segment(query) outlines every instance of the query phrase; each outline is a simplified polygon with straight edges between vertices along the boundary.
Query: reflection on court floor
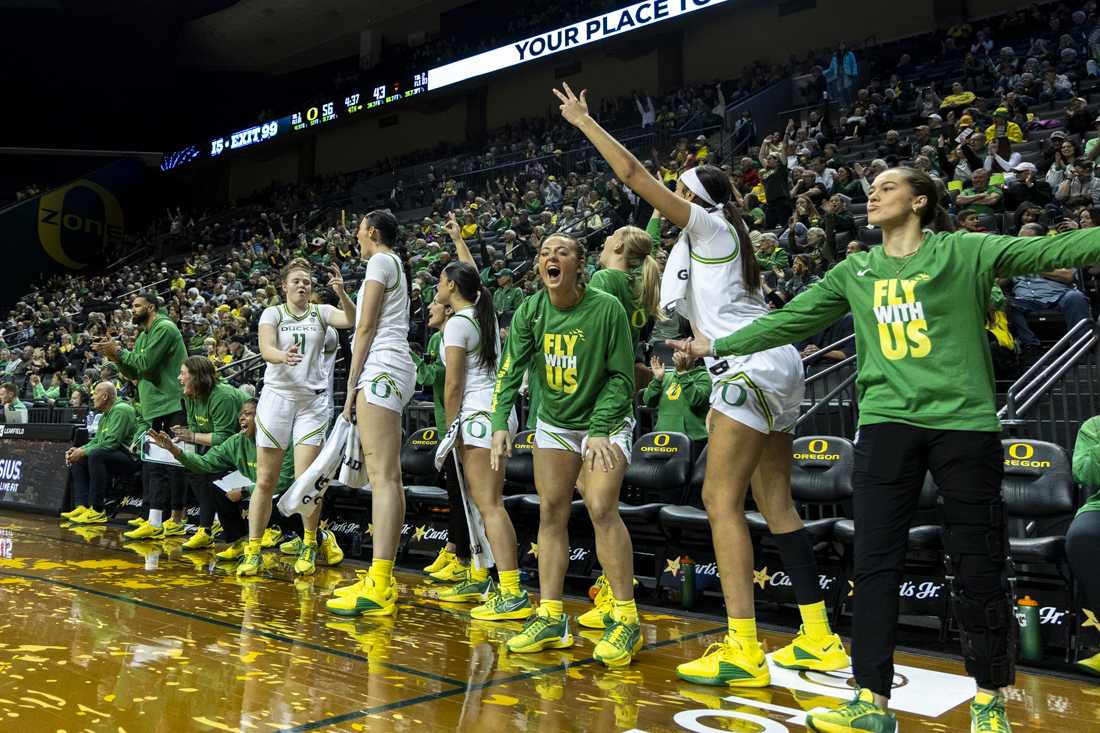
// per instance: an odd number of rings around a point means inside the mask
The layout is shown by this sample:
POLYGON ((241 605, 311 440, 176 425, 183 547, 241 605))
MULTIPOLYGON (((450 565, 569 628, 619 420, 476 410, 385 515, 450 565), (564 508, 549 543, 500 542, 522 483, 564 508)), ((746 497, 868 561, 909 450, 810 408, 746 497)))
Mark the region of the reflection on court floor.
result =
MULTIPOLYGON (((689 731, 804 731, 805 712, 851 697, 848 674, 796 673, 772 666, 773 687, 759 690, 703 687, 678 680, 674 665, 698 654, 725 632, 721 621, 643 611, 645 648, 631 668, 609 672, 590 657, 599 633, 580 629, 574 649, 530 655, 505 654, 503 643, 521 624, 474 622, 462 606, 449 607, 432 599, 432 587, 419 575, 399 574, 402 601, 396 618, 348 620, 328 615, 323 602, 353 571, 323 569, 311 578, 295 580, 276 552, 266 553, 264 576, 242 580, 212 564, 212 553, 182 553, 177 542, 121 544, 119 528, 105 526, 62 529, 46 518, 0 513, 0 716, 12 731, 410 731, 594 731, 599 733, 689 731)), ((899 654, 893 702, 905 730, 966 731, 973 685, 957 661, 899 654)), ((1009 714, 1016 731, 1100 731, 1100 687, 1073 680, 1022 674, 1010 694, 1009 714)), ((770 649, 778 649, 787 637, 769 633, 763 638, 770 649)), ((571 614, 584 610, 581 602, 569 602, 571 614)))

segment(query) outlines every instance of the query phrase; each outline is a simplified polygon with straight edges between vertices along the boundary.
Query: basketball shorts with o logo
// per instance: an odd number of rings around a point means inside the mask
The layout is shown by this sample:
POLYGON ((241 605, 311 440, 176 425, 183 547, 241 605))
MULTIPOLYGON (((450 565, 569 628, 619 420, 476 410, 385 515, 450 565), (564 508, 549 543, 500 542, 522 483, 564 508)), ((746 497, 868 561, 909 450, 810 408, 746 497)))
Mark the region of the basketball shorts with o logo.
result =
MULTIPOLYGON (((465 407, 460 412, 462 442, 464 446, 491 449, 493 431, 491 424, 491 413, 486 410, 465 407)), ((509 417, 508 430, 510 437, 515 435, 518 428, 518 420, 514 408, 509 417)))
MULTIPOLYGON (((536 448, 562 450, 577 453, 584 456, 588 440, 588 430, 573 430, 557 427, 539 418, 536 423, 535 444, 536 448)), ((633 418, 627 417, 609 433, 608 437, 611 443, 619 448, 623 454, 627 464, 630 463, 632 449, 634 422, 633 418)))
POLYGON ((712 381, 711 408, 735 421, 761 433, 788 432, 792 429, 800 414, 800 407, 805 393, 804 372, 798 351, 792 346, 784 346, 741 357, 728 357, 706 360, 712 381))
POLYGON ((400 414, 411 400, 415 389, 415 366, 406 354, 406 364, 397 359, 368 359, 360 376, 357 387, 364 396, 368 404, 376 405, 400 414))
POLYGON ((287 450, 297 445, 321 446, 327 434, 332 414, 331 397, 327 391, 283 391, 273 388, 266 388, 261 392, 256 411, 256 442, 259 447, 287 450))

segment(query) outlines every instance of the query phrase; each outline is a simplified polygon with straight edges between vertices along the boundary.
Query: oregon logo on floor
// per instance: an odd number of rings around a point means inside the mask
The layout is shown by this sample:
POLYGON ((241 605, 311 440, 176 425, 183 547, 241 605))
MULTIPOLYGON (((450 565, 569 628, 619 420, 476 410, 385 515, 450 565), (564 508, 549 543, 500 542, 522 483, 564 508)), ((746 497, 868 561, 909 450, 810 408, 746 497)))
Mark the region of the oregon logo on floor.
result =
POLYGON ((807 452, 796 452, 792 455, 794 460, 804 460, 835 461, 840 460, 840 453, 829 453, 829 444, 827 440, 821 439, 814 439, 809 442, 807 446, 807 452))
POLYGON ((667 433, 660 433, 653 436, 653 445, 643 445, 639 447, 642 453, 668 453, 670 454, 679 452, 679 447, 670 445, 671 436, 667 433))
POLYGON ((1004 465, 1012 467, 1045 468, 1051 467, 1051 461, 1047 460, 1033 460, 1035 452, 1034 446, 1027 443, 1013 443, 1008 446, 1007 451, 1008 455, 1004 460, 1004 465))

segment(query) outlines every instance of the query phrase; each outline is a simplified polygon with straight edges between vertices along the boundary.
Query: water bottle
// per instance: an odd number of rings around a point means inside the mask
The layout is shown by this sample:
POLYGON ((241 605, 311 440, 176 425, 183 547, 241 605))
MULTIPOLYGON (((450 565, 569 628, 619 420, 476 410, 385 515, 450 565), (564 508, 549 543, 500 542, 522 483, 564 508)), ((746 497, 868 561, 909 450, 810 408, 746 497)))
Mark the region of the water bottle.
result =
POLYGON ((680 570, 682 574, 681 607, 686 610, 693 610, 696 600, 696 591, 695 582, 696 578, 695 567, 695 563, 690 557, 684 556, 680 562, 680 570))
POLYGON ((1020 654, 1022 659, 1029 661, 1038 661, 1042 659, 1043 653, 1043 647, 1040 630, 1039 603, 1026 594, 1022 599, 1017 600, 1016 615, 1020 628, 1020 654))

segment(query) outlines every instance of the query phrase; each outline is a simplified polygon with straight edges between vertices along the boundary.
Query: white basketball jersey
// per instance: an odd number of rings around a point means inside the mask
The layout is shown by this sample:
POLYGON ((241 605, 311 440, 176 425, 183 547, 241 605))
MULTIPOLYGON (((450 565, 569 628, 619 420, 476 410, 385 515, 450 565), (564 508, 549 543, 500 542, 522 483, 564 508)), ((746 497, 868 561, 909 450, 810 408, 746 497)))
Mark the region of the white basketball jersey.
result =
MULTIPOLYGON (((457 312, 449 319, 444 327, 440 352, 440 357, 446 367, 446 352, 448 347, 459 347, 465 351, 466 374, 462 408, 468 410, 490 410, 496 377, 496 362, 489 369, 482 365, 479 355, 482 335, 476 320, 476 313, 474 307, 467 307, 457 312)), ((498 329, 492 335, 496 343, 496 353, 499 362, 501 351, 498 329)))
POLYGON ((379 314, 374 338, 371 344, 367 360, 377 352, 387 351, 391 352, 398 351, 407 354, 409 350, 408 339, 410 306, 404 269, 396 255, 387 252, 374 254, 368 261, 365 276, 358 295, 357 323, 362 314, 362 305, 367 283, 372 280, 382 283, 384 290, 381 312, 379 314))
POLYGON ((310 305, 307 311, 299 316, 294 315, 285 304, 265 308, 260 319, 260 325, 271 325, 275 330, 277 349, 285 351, 296 345, 298 351, 304 358, 295 366, 267 363, 264 379, 264 387, 292 391, 309 391, 317 393, 327 390, 330 384, 330 372, 325 354, 327 323, 337 309, 329 305, 310 305))

